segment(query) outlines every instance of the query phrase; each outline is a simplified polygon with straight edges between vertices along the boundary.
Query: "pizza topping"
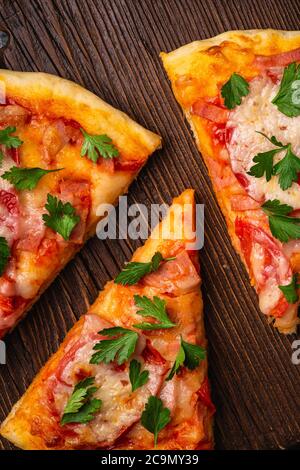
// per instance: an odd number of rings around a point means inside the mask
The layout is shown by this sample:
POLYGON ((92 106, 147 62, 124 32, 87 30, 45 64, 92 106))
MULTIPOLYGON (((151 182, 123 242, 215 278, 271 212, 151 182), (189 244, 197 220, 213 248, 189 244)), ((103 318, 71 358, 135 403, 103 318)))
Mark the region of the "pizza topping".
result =
POLYGON ((169 409, 164 407, 162 400, 154 396, 150 396, 141 417, 141 422, 142 426, 154 435, 154 446, 156 447, 159 432, 171 421, 170 413, 169 409))
POLYGON ((167 293, 177 295, 181 295, 192 291, 200 285, 200 277, 195 267, 188 254, 184 249, 177 254, 175 259, 160 265, 159 269, 155 272, 148 274, 143 278, 143 282, 145 285, 158 288, 163 293, 167 293))
POLYGON ((270 229, 274 237, 285 243, 291 240, 300 238, 300 218, 296 217, 292 217, 287 215, 291 212, 293 208, 285 204, 280 204, 280 201, 275 199, 275 200, 266 201, 261 207, 268 216, 270 229))
POLYGON ((130 262, 126 264, 126 265, 116 278, 114 282, 117 284, 128 285, 133 285, 137 283, 141 278, 150 273, 158 270, 162 261, 170 261, 176 258, 166 258, 165 260, 160 252, 156 252, 153 256, 150 262, 130 262))
POLYGON ((279 288, 283 293, 288 303, 293 304, 299 301, 298 289, 300 289, 300 285, 298 283, 298 275, 297 273, 293 275, 292 280, 289 285, 279 286, 279 288))
POLYGON ((93 349, 96 351, 92 356, 90 362, 92 364, 99 364, 101 361, 107 364, 115 360, 120 365, 126 362, 134 352, 138 339, 138 335, 135 331, 119 327, 105 329, 99 332, 100 335, 109 337, 113 339, 102 340, 95 345, 93 349))
POLYGON ((205 349, 198 345, 190 343, 184 341, 182 337, 181 338, 180 347, 176 357, 175 361, 171 370, 166 380, 171 380, 175 374, 178 374, 182 366, 186 366, 189 370, 193 370, 199 366, 200 362, 205 359, 206 355, 205 349))
POLYGON ((260 153, 253 158, 253 162, 257 164, 250 168, 249 175, 259 178, 265 175, 267 181, 270 181, 272 175, 279 175, 278 180, 281 189, 285 190, 291 187, 294 182, 298 182, 300 171, 300 158, 296 156, 293 152, 290 144, 284 145, 273 136, 270 138, 262 133, 259 133, 267 138, 270 142, 278 148, 273 149, 266 152, 260 153), (273 161, 276 154, 281 152, 286 149, 285 155, 282 160, 278 161, 276 165, 273 165, 273 161))
POLYGON ((97 391, 97 387, 93 386, 95 379, 94 377, 89 377, 80 381, 74 388, 73 392, 68 401, 65 408, 61 421, 62 426, 69 423, 87 423, 93 419, 95 414, 101 409, 102 401, 91 396, 97 391))
POLYGON ((278 286, 290 283, 292 278, 292 273, 289 261, 276 241, 261 228, 244 219, 237 218, 235 222, 235 230, 241 244, 241 248, 250 271, 256 282, 256 286, 259 296, 260 309, 267 315, 271 315, 275 317, 283 316, 288 308, 288 304, 284 298, 282 293, 278 286))
POLYGON ((137 346, 134 357, 144 370, 149 372, 147 382, 143 372, 131 383, 129 376, 131 367, 125 361, 120 368, 115 361, 102 361, 96 364, 88 364, 93 353, 93 348, 106 330, 113 330, 114 328, 107 328, 109 324, 96 315, 87 314, 83 320, 83 325, 79 335, 71 337, 69 343, 64 348, 64 354, 56 368, 55 373, 47 379, 46 385, 50 399, 46 406, 51 407, 51 416, 58 416, 57 428, 53 430, 53 434, 49 436, 49 428, 47 431, 49 439, 58 434, 64 441, 65 445, 77 448, 84 442, 87 446, 101 448, 110 446, 135 423, 139 420, 149 396, 158 394, 168 367, 166 361, 158 363, 150 361, 139 352, 137 346), (101 408, 85 404, 94 400, 102 400, 101 408), (65 412, 76 413, 76 421, 65 412), (78 376, 82 386, 83 390, 79 391, 78 376), (61 427, 60 420, 68 420, 61 427), (132 394, 133 383, 137 386, 132 394), (88 415, 88 422, 84 420, 88 415), (72 430, 72 436, 68 432, 72 430), (99 335, 96 331, 101 330, 99 335))
POLYGON ((254 65, 262 69, 283 66, 285 66, 293 62, 300 62, 300 48, 298 48, 293 50, 273 55, 267 56, 259 55, 255 56, 254 65))
POLYGON ((1 177, 6 180, 13 184, 16 189, 21 190, 26 190, 24 189, 30 190, 34 189, 37 185, 40 179, 45 175, 54 172, 59 171, 62 169, 48 170, 37 168, 19 168, 14 166, 10 170, 5 172, 1 177))
POLYGON ((101 135, 94 135, 88 134, 85 130, 81 128, 81 131, 84 137, 84 140, 81 151, 81 157, 86 156, 96 164, 100 156, 105 159, 111 159, 119 156, 119 152, 116 146, 112 143, 112 139, 105 134, 101 135))
POLYGON ((136 313, 144 317, 151 317, 159 321, 159 323, 155 323, 145 322, 133 325, 134 327, 139 329, 146 330, 167 329, 176 326, 170 319, 167 314, 166 309, 166 302, 158 297, 154 296, 152 300, 145 296, 134 295, 135 305, 140 309, 136 313))
POLYGON ((81 220, 79 216, 75 214, 75 210, 73 206, 69 203, 64 203, 56 197, 48 193, 47 199, 47 203, 45 207, 49 214, 43 214, 43 218, 45 225, 61 235, 65 240, 69 240, 72 231, 77 224, 81 220))
POLYGON ((133 392, 148 382, 149 378, 149 371, 147 370, 143 370, 143 372, 139 372, 141 371, 141 363, 135 359, 133 359, 130 363, 129 372, 129 376, 132 388, 132 392, 133 392))
POLYGON ((9 257, 10 257, 10 250, 6 239, 5 238, 0 236, 0 276, 3 274, 7 265, 9 257))
POLYGON ((300 74, 300 65, 297 65, 295 62, 290 64, 285 68, 279 90, 277 94, 272 101, 282 113, 289 117, 295 117, 300 115, 300 96, 299 92, 300 74))
POLYGON ((299 174, 298 163, 300 152, 299 136, 300 116, 291 119, 280 112, 272 102, 279 89, 279 84, 274 84, 268 76, 264 75, 253 79, 250 83, 250 92, 244 99, 241 105, 231 112, 227 125, 229 129, 233 129, 231 140, 227 145, 231 167, 234 173, 247 178, 248 185, 244 186, 249 196, 259 202, 271 199, 277 199, 291 206, 295 209, 300 208, 299 185, 295 176, 299 174), (270 143, 277 148, 272 149, 270 143))
POLYGON ((223 85, 221 90, 221 94, 224 99, 225 106, 229 109, 234 109, 238 105, 240 105, 242 101, 242 97, 249 95, 249 85, 247 81, 241 76, 236 73, 233 73, 228 81, 223 85))
POLYGON ((199 116, 215 123, 226 123, 228 120, 229 112, 228 110, 210 102, 208 102, 203 99, 199 99, 192 105, 191 112, 193 114, 199 116))
POLYGON ((11 126, 21 126, 27 123, 31 115, 29 111, 23 107, 15 104, 9 104, 4 106, 0 106, 0 125, 1 127, 9 124, 11 126))
POLYGON ((8 149, 17 148, 22 144, 22 141, 16 136, 10 135, 16 131, 16 127, 9 126, 4 129, 0 130, 0 145, 5 145, 8 149))

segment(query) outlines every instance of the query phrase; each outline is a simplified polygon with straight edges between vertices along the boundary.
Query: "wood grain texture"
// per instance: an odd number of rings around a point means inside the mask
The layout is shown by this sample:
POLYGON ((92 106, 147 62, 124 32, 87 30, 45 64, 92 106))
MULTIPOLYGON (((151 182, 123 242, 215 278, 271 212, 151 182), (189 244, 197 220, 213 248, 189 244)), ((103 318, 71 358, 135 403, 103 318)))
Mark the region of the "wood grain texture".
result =
MULTIPOLYGON (((162 135, 165 146, 150 161, 130 190, 128 203, 143 202, 149 207, 151 203, 170 202, 172 197, 189 186, 197 190, 197 202, 205 202, 206 220, 205 245, 201 253, 206 323, 210 347, 210 372, 217 410, 215 427, 216 445, 218 449, 263 449, 284 448, 300 441, 300 368, 291 363, 291 342, 297 338, 281 336, 269 326, 258 310, 256 295, 250 287, 246 273, 232 247, 203 162, 197 150, 189 129, 175 100, 158 55, 161 50, 170 51, 193 40, 206 38, 230 29, 263 28, 269 27, 295 30, 299 28, 300 4, 298 0, 272 1, 202 0, 140 0, 83 1, 71 0, 0 0, 0 24, 10 29, 13 35, 11 44, 5 55, 6 67, 17 70, 46 71, 77 81, 129 115, 148 128, 162 135)), ((41 367, 56 349, 68 330, 96 297, 98 292, 110 278, 114 277, 139 243, 129 240, 101 241, 94 237, 68 266, 38 302, 27 317, 6 340, 8 363, 0 368, 0 421, 5 417, 41 367)), ((12 449, 4 439, 1 444, 3 449, 12 449)))

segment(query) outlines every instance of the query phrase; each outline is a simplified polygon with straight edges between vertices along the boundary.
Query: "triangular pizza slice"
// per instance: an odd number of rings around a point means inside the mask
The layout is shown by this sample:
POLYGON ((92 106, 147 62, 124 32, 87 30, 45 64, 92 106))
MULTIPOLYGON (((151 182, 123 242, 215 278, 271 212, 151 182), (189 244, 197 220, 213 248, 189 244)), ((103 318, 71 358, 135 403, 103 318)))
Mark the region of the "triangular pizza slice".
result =
POLYGON ((64 266, 89 237, 95 233, 97 223, 102 215, 100 204, 117 204, 119 195, 124 193, 152 152, 161 145, 160 137, 144 129, 123 113, 115 109, 90 92, 76 84, 58 77, 42 73, 25 73, 0 70, 0 339, 7 331, 11 330, 64 266))
POLYGON ((299 136, 300 120, 300 33, 269 30, 229 31, 216 37, 192 43, 168 54, 161 54, 164 65, 170 79, 175 96, 182 107, 195 135, 196 141, 206 163, 218 201, 225 217, 232 242, 248 270, 252 284, 258 293, 260 309, 282 333, 294 333, 299 322, 298 316, 300 276, 300 146, 299 136))
POLYGON ((212 422, 214 407, 211 401, 207 372, 206 339, 204 329, 198 254, 193 243, 195 215, 194 195, 192 190, 186 190, 182 195, 175 199, 165 219, 156 228, 146 243, 136 251, 132 259, 114 281, 109 282, 86 314, 74 326, 59 349, 39 373, 26 393, 15 406, 1 427, 1 435, 23 449, 157 449, 211 449, 213 445, 212 422))

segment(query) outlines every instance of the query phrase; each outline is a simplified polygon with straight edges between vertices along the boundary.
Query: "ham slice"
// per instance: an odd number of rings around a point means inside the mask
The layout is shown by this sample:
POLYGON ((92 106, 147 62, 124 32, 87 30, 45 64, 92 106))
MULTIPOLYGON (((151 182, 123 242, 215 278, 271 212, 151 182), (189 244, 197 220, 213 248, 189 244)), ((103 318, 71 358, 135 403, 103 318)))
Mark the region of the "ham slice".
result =
POLYGON ((198 286, 200 285, 200 278, 198 273, 187 252, 183 249, 176 257, 173 261, 164 262, 157 271, 147 275, 143 279, 143 283, 148 286, 159 288, 162 293, 168 293, 176 295, 182 295, 192 291, 198 286))
POLYGON ((9 105, 0 106, 0 127, 3 128, 10 126, 18 127, 23 125, 27 123, 31 115, 30 111, 27 110, 21 106, 13 104, 9 105))
POLYGON ((300 48, 298 48, 293 50, 273 55, 267 56, 259 55, 255 57, 254 64, 256 66, 259 68, 269 68, 281 66, 285 66, 293 62, 300 62, 300 48))
POLYGON ((201 99, 192 104, 191 113, 216 123, 226 123, 228 119, 229 115, 229 110, 226 109, 201 99))

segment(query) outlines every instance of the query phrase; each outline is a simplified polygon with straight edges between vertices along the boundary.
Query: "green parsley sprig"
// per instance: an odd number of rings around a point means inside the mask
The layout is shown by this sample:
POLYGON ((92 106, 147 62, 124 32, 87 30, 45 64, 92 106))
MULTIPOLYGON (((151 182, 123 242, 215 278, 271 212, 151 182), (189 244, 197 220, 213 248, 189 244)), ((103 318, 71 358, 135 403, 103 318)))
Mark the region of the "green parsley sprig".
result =
POLYGON ((233 73, 228 81, 223 85, 221 90, 221 94, 224 99, 224 103, 227 108, 231 110, 235 108, 236 106, 241 104, 242 97, 249 95, 249 83, 240 75, 236 73, 233 73))
POLYGON ((61 419, 61 425, 63 426, 70 423, 87 423, 94 419, 96 413, 101 409, 102 403, 101 399, 92 398, 92 395, 99 389, 93 385, 95 378, 93 377, 89 377, 79 382, 74 388, 73 392, 68 401, 61 419))
POLYGON ((111 328, 105 329, 99 332, 100 335, 107 336, 113 339, 108 339, 102 340, 95 344, 93 349, 96 351, 92 356, 90 360, 90 364, 99 364, 101 361, 107 364, 115 360, 120 365, 127 361, 133 353, 135 349, 138 338, 137 332, 121 327, 113 327, 111 328))
POLYGON ((280 112, 284 114, 289 117, 295 117, 300 115, 300 103, 298 98, 296 101, 295 97, 299 98, 300 63, 297 65, 295 61, 286 67, 282 78, 279 90, 277 94, 271 102, 276 105, 280 112))
POLYGON ((273 236, 282 242, 285 243, 291 240, 300 238, 300 218, 287 216, 293 209, 293 207, 286 204, 281 204, 279 200, 275 199, 266 201, 261 207, 268 217, 270 229, 273 236))
POLYGON ((137 315, 138 314, 145 317, 151 317, 159 321, 157 323, 145 322, 133 325, 136 328, 144 330, 148 330, 167 329, 177 325, 171 321, 167 314, 166 309, 166 302, 155 295, 152 300, 146 296, 134 295, 135 305, 141 309, 137 311, 137 315))
POLYGON ((133 285, 137 283, 141 278, 150 273, 158 270, 162 262, 174 260, 176 258, 164 258, 160 252, 156 252, 153 256, 150 262, 128 262, 123 269, 115 279, 115 284, 129 285, 133 285))
POLYGON ((65 240, 69 240, 71 234, 76 225, 80 222, 80 217, 76 215, 74 207, 68 202, 64 203, 56 197, 49 194, 47 196, 47 203, 45 207, 49 214, 43 214, 43 220, 46 226, 52 229, 56 232, 60 234, 65 240))
POLYGON ((279 175, 279 184, 282 190, 288 189, 293 183, 298 181, 298 175, 300 171, 300 158, 296 156, 293 152, 290 144, 284 145, 273 136, 271 138, 260 132, 258 132, 270 141, 276 148, 269 151, 257 154, 253 159, 254 165, 250 168, 249 175, 259 178, 265 175, 267 181, 269 181, 273 175, 279 175), (287 150, 284 158, 274 165, 274 158, 276 154, 281 152, 287 150))
POLYGON ((40 180, 44 175, 62 170, 62 169, 47 170, 40 168, 20 168, 15 166, 9 169, 11 170, 5 172, 1 177, 6 180, 13 184, 16 189, 21 190, 33 190, 37 185, 40 180))
POLYGON ((0 240, 0 277, 4 272, 6 267, 10 256, 10 251, 7 240, 3 237, 1 235, 0 240))
POLYGON ((142 426, 154 435, 154 445, 156 448, 159 432, 171 421, 170 410, 163 406, 163 401, 155 396, 150 396, 143 412, 141 416, 141 422, 142 426))
POLYGON ((4 145, 9 149, 14 148, 18 148, 23 142, 16 136, 14 136, 10 135, 16 131, 16 127, 9 126, 4 129, 0 130, 0 145, 4 145))
POLYGON ((149 378, 149 371, 145 370, 141 372, 141 363, 135 359, 133 359, 130 363, 129 372, 129 376, 132 387, 132 392, 139 388, 148 382, 149 378))
POLYGON ((285 285, 280 285, 279 288, 282 292, 288 303, 292 304, 296 303, 299 299, 299 296, 298 291, 300 288, 300 284, 298 284, 298 273, 294 274, 290 283, 291 284, 285 285))
POLYGON ((112 139, 105 134, 99 135, 94 135, 88 134, 85 130, 81 128, 81 131, 84 137, 83 144, 81 150, 81 157, 85 156, 95 163, 97 163, 97 161, 100 156, 106 159, 111 159, 119 156, 119 152, 116 146, 112 143, 112 139))
POLYGON ((199 366, 200 362, 206 358, 206 350, 200 346, 195 344, 189 343, 183 340, 182 336, 179 350, 172 368, 166 380, 171 380, 175 374, 177 374, 182 366, 186 366, 189 370, 193 370, 199 366))

